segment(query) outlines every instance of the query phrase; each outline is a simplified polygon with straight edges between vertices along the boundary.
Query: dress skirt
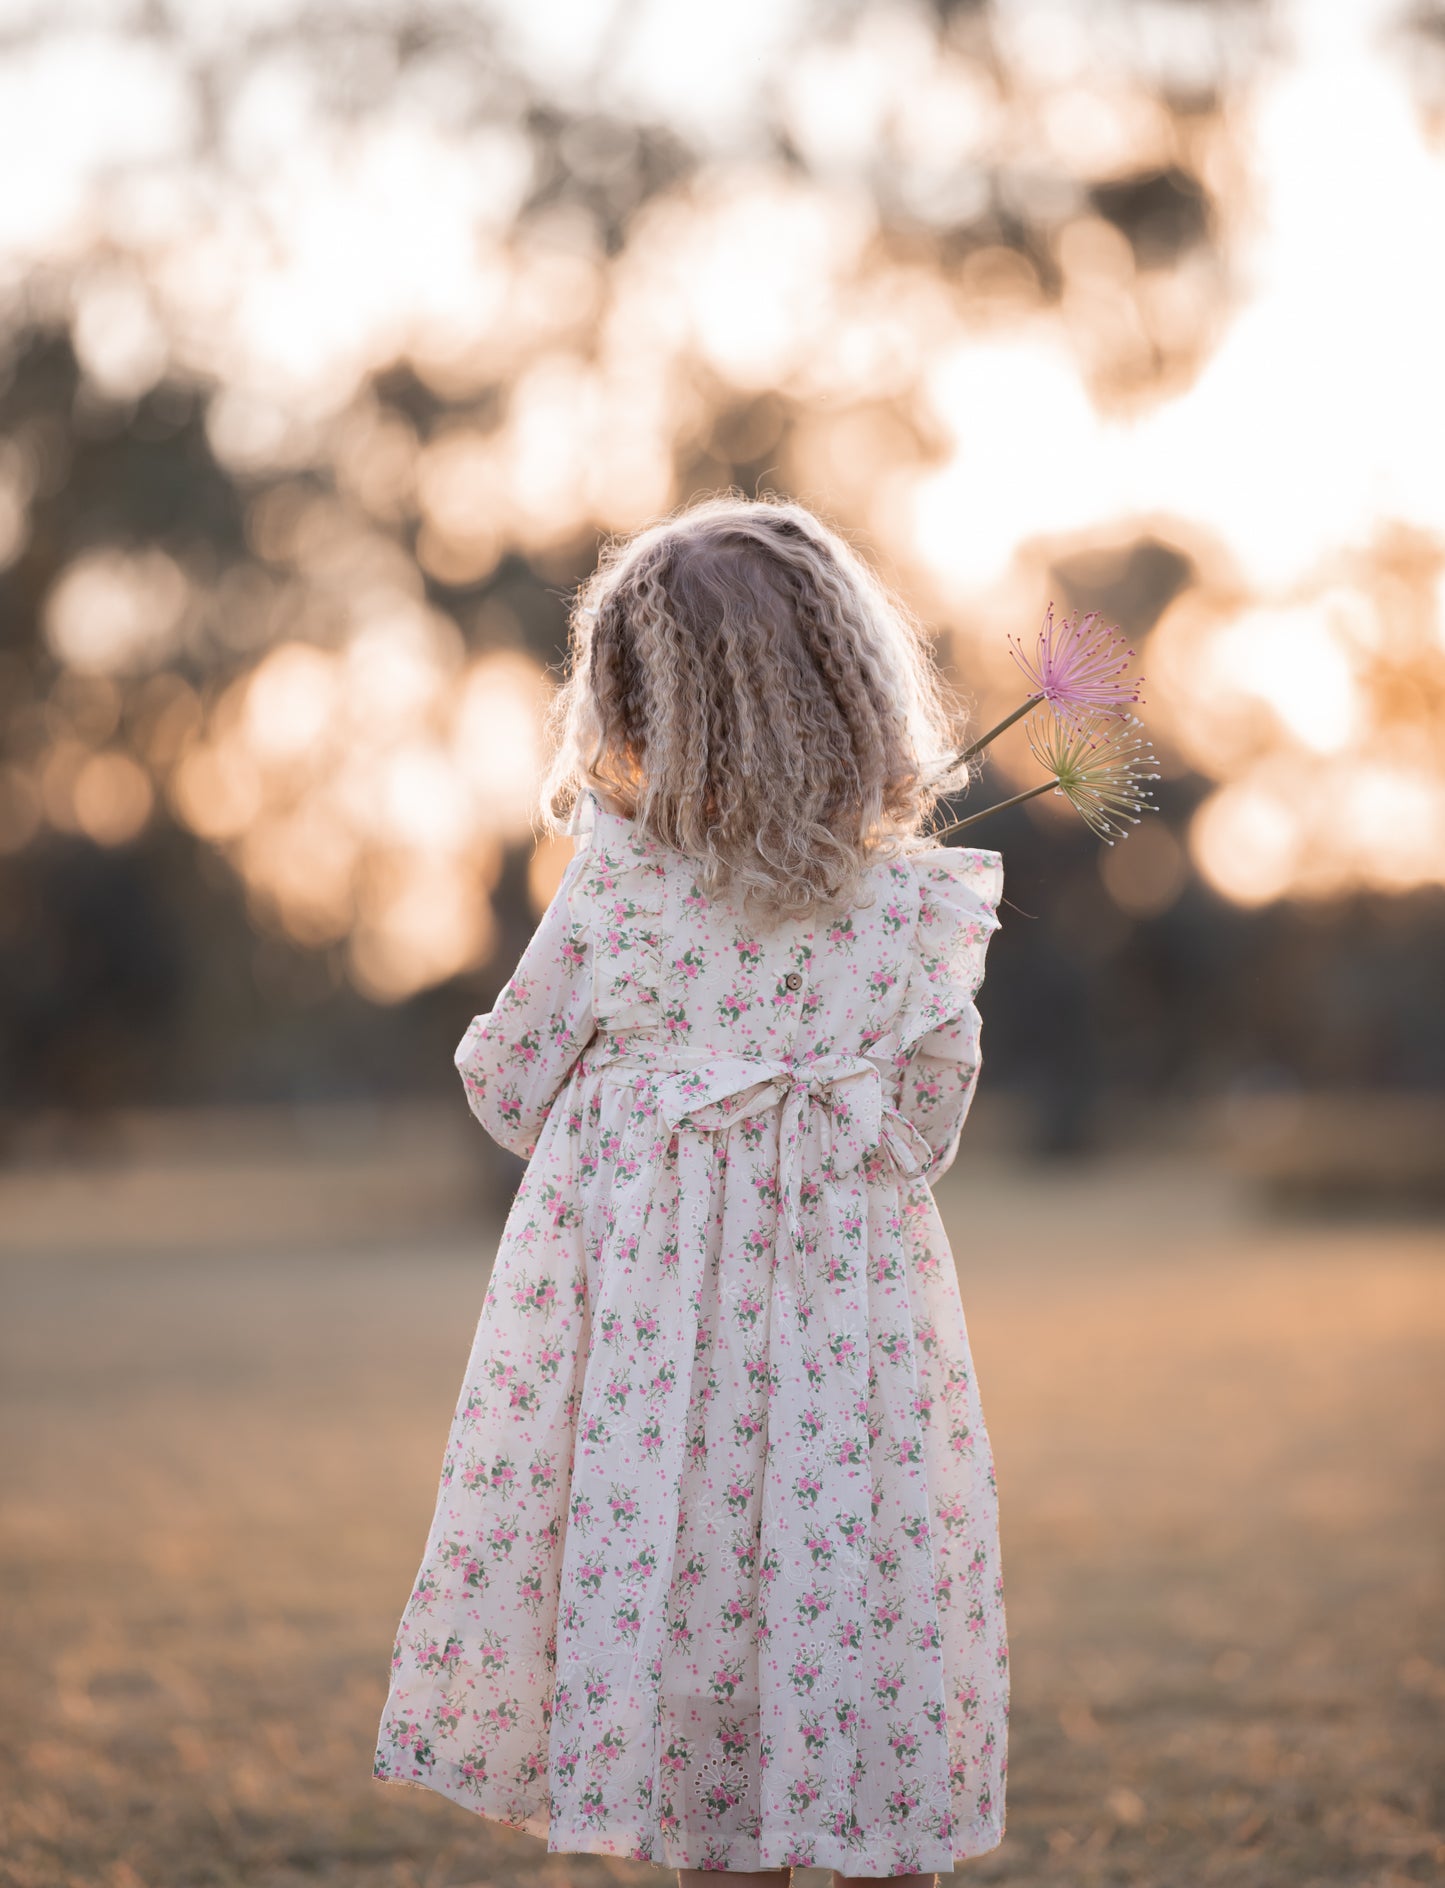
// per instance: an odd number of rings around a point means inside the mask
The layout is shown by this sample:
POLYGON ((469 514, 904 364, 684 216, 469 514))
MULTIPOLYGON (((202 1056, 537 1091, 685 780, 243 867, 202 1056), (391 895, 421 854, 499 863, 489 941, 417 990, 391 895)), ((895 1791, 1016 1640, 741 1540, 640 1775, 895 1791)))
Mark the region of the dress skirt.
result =
POLYGON ((375 1765, 379 1778, 423 1784, 565 1852, 599 1852, 676 1867, 747 1870, 802 1864, 873 1876, 945 1869, 997 1846, 1003 1831, 1009 1666, 995 1479, 953 1259, 910 1124, 888 1107, 877 1067, 865 1057, 680 1056, 605 1035, 578 1061, 550 1112, 504 1230, 447 1444, 434 1523, 398 1635, 375 1765))

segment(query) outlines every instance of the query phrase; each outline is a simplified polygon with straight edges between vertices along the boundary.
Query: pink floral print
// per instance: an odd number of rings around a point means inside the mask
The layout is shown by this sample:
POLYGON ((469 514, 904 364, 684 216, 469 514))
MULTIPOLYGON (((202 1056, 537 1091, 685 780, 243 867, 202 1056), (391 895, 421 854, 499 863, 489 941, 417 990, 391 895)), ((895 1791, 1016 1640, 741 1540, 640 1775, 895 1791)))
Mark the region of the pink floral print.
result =
POLYGON ((1004 1831, 1009 1672, 994 1475, 952 1255, 930 1189, 953 1160, 982 1066, 977 998, 1003 883, 998 852, 930 847, 873 865, 864 895, 847 915, 756 931, 730 898, 704 895, 692 864, 587 797, 579 810, 577 851, 512 980, 456 1052, 471 1109, 500 1143, 530 1158, 499 1247, 446 1450, 434 1522, 399 1631, 374 1768, 379 1778, 422 1784, 566 1852, 602 1852, 669 1866, 745 1870, 801 1864, 877 1876, 944 1870, 997 1846, 1004 1831))

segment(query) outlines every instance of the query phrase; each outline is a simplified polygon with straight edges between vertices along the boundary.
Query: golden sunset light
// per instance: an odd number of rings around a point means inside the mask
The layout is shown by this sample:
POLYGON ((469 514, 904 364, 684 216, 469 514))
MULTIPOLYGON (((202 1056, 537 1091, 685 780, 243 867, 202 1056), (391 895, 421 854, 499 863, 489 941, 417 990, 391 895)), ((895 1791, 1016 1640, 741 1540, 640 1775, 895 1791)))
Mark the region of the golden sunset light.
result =
MULTIPOLYGON (((485 585, 509 556, 564 559, 591 531, 627 531, 686 494, 677 469, 701 451, 720 403, 773 401, 748 449, 875 542, 936 627, 981 715, 1009 706, 1003 636, 1041 613, 1054 560, 1147 537, 1179 548, 1198 574, 1147 641, 1152 726, 1165 758, 1218 782, 1189 832, 1194 865, 1241 904, 1442 882, 1444 389, 1432 361, 1445 310, 1440 247, 1410 239, 1445 211, 1445 155, 1382 4, 1286 9, 1266 38, 1224 10, 1152 8, 1117 52, 1071 7, 1019 4, 999 16, 999 64, 981 67, 963 25, 938 39, 920 8, 880 8, 820 37, 805 6, 742 8, 684 30, 674 9, 491 10, 488 23, 536 85, 592 103, 564 143, 580 192, 605 192, 637 164, 635 123, 664 122, 698 141, 697 163, 635 210, 618 245, 575 203, 530 210, 544 160, 504 97, 437 53, 358 75, 378 104, 339 111, 315 48, 240 38, 203 136, 187 63, 219 56, 214 21, 187 9, 170 35, 134 36, 117 19, 36 36, 6 68, 0 140, 32 181, 0 215, 11 320, 70 318, 87 401, 127 404, 172 378, 208 384, 207 439, 245 488, 253 570, 207 571, 158 547, 96 541, 56 570, 42 605, 50 650, 74 674, 135 683, 188 661, 206 671, 201 715, 173 753, 106 753, 55 713, 53 741, 8 775, 2 831, 17 845, 36 798, 104 843, 125 843, 160 804, 223 850, 260 905, 304 939, 345 936, 394 895, 366 889, 373 847, 417 848, 448 893, 450 937, 402 971, 404 925, 367 989, 399 995, 475 961, 494 845, 517 837, 541 762, 542 670, 520 656, 473 660, 427 587, 485 585), (1173 234, 1130 238, 1097 209, 1115 177, 1150 171, 1203 177, 1210 211, 1161 198, 1173 234), (1040 251, 985 245, 944 271, 929 246, 979 206, 988 178, 1038 226, 1040 251), (373 375, 402 361, 453 415, 426 433, 369 390, 373 375), (764 95, 806 162, 791 170, 752 151, 764 95), (1159 85, 1220 102, 1182 115, 1160 104, 1159 85), (1418 551, 1386 568, 1402 532, 1418 551)), ((4 441, 0 525, 13 564, 56 445, 33 427, 4 441)))

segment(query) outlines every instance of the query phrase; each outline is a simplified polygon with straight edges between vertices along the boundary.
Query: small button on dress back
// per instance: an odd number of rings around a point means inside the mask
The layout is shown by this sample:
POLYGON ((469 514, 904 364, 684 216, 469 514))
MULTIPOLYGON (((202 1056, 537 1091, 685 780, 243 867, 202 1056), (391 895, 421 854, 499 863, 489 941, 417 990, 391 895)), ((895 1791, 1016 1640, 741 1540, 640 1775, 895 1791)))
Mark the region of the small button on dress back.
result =
POLYGON ((801 988, 803 979, 800 973, 794 971, 788 973, 784 979, 785 987, 791 991, 796 991, 801 988))

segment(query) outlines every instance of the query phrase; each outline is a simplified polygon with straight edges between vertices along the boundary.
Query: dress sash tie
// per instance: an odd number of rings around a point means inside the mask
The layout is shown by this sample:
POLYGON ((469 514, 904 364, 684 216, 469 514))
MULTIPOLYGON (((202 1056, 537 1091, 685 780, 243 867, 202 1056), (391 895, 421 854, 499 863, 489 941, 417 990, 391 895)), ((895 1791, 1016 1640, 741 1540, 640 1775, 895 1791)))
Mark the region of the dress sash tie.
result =
POLYGON ((659 1078, 656 1092, 659 1120, 647 1123, 650 1131, 716 1133, 771 1108, 780 1107, 778 1183, 782 1208, 779 1243, 784 1227, 797 1252, 804 1245, 801 1205, 810 1141, 818 1148, 820 1179, 841 1179, 855 1170, 869 1151, 881 1146, 902 1176, 915 1177, 926 1170, 933 1156, 928 1142, 907 1118, 885 1102, 882 1075, 876 1063, 862 1054, 829 1054, 808 1059, 632 1047, 622 1041, 610 1045, 605 1038, 586 1053, 588 1069, 646 1070, 659 1078))

